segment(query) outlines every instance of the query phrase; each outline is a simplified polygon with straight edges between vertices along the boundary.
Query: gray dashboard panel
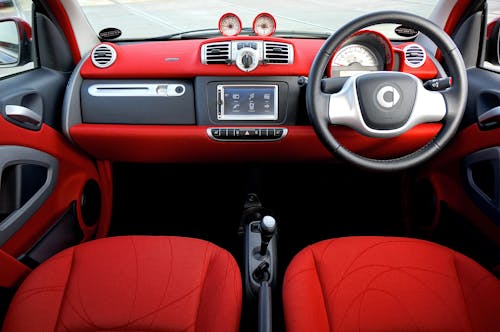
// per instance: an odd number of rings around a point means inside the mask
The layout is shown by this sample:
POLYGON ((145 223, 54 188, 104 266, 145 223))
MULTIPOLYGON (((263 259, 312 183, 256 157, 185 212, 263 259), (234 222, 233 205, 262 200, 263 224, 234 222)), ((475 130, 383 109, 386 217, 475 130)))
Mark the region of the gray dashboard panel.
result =
POLYGON ((87 123, 112 124, 173 124, 186 125, 195 124, 194 90, 191 81, 187 80, 83 80, 81 87, 81 100, 82 122, 87 123))

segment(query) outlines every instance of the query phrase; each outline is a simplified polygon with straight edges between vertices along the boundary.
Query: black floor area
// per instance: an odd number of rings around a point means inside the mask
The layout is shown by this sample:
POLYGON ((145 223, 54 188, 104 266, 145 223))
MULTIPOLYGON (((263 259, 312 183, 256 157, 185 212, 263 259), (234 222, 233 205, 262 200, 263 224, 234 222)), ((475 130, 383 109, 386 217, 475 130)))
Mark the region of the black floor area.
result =
MULTIPOLYGON (((237 234, 245 200, 249 193, 257 193, 264 207, 271 210, 278 223, 278 283, 273 292, 273 327, 275 331, 283 330, 281 307, 281 278, 288 263, 299 250, 310 244, 323 239, 351 235, 406 235, 402 221, 401 179, 399 174, 374 174, 335 164, 277 164, 255 165, 227 164, 193 165, 166 165, 114 164, 115 198, 110 235, 135 234, 155 234, 188 236, 206 239, 230 251, 240 263, 243 258, 243 238, 237 234)), ((256 308, 252 302, 244 306, 242 321, 242 331, 256 331, 256 308)))

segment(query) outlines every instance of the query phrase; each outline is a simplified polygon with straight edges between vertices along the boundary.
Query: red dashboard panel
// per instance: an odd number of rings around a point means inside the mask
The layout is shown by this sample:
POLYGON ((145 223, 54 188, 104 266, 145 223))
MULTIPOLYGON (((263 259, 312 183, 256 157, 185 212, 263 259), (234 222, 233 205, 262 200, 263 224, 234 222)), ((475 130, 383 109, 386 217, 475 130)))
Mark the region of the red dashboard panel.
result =
MULTIPOLYGON (((313 60, 324 42, 324 39, 285 39, 269 37, 239 36, 216 38, 208 40, 185 40, 133 43, 111 44, 117 52, 117 60, 113 65, 107 68, 98 68, 92 64, 91 60, 87 59, 81 69, 80 74, 85 79, 103 79, 190 78, 198 76, 307 76, 313 60), (261 65, 249 74, 243 72, 233 65, 215 64, 206 65, 201 63, 201 46, 206 43, 211 43, 231 40, 260 40, 290 43, 294 48, 294 63, 289 65, 281 64, 273 64, 261 65)), ((423 79, 428 79, 436 76, 437 70, 431 60, 427 57, 425 64, 419 68, 411 68, 402 61, 399 70, 413 74, 423 79)), ((398 53, 404 59, 403 49, 407 44, 392 45, 393 53, 398 53)), ((392 58, 387 61, 392 64, 392 58)))
MULTIPOLYGON (((124 78, 128 79, 137 78, 191 78, 197 76, 233 76, 250 75, 243 72, 233 65, 217 64, 206 65, 201 63, 201 46, 208 41, 194 40, 148 42, 131 44, 113 45, 117 53, 117 61, 110 67, 102 69, 94 66, 90 60, 86 61, 80 72, 83 78, 124 78)), ((291 43, 294 47, 295 51, 294 57, 296 61, 291 65, 261 65, 251 72, 251 76, 298 76, 302 75, 307 76, 311 65, 317 52, 325 40, 315 39, 280 39, 267 37, 265 40, 291 43)), ((243 39, 241 37, 209 39, 209 43, 224 40, 234 40, 243 39)), ((255 37, 245 37, 245 40, 257 39, 255 37)), ((261 36, 257 40, 264 40, 261 36)))
MULTIPOLYGON (((71 127, 71 136, 84 150, 88 151, 98 159, 108 159, 112 161, 151 162, 239 162, 254 161, 271 162, 294 161, 325 161, 332 160, 332 154, 325 149, 310 126, 294 126, 288 127, 288 134, 284 139, 274 142, 226 142, 214 141, 208 137, 205 126, 166 126, 82 124, 71 127)), ((435 136, 440 128, 439 124, 428 124, 418 126, 399 137, 387 139, 366 137, 346 127, 332 127, 332 132, 338 140, 348 148, 364 156, 382 158, 391 158, 412 152, 424 145, 435 136)))

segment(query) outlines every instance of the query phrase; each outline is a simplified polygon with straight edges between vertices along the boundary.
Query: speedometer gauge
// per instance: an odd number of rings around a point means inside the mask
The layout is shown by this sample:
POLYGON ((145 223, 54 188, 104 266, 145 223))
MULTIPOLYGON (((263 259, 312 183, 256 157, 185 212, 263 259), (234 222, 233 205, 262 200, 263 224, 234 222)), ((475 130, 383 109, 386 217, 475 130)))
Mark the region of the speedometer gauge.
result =
POLYGON ((261 13, 255 17, 253 24, 253 29, 255 33, 256 34, 260 36, 269 36, 273 34, 275 32, 276 28, 276 22, 274 18, 271 14, 267 13, 261 13))
POLYGON ((232 13, 227 13, 223 15, 222 15, 220 19, 218 24, 219 30, 223 35, 228 36, 233 36, 237 35, 241 32, 242 26, 242 24, 240 18, 236 15, 232 13))
POLYGON ((379 64, 378 60, 374 53, 367 47, 359 44, 351 44, 341 48, 335 55, 332 62, 332 66, 347 67, 351 66, 358 67, 362 70, 362 67, 373 67, 377 68, 379 64))

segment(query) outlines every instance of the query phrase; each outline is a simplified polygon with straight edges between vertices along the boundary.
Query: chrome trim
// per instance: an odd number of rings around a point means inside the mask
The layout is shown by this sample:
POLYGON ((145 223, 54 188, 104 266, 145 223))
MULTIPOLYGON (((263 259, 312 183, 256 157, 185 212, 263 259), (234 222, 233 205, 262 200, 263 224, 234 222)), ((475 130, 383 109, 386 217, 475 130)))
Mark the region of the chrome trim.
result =
POLYGON ((404 60, 405 64, 412 68, 420 68, 425 62, 427 58, 427 53, 425 49, 425 48, 418 44, 414 43, 407 45, 403 50, 404 56, 404 60), (411 48, 413 47, 417 48, 421 50, 423 54, 423 58, 422 59, 418 64, 414 64, 408 61, 406 55, 409 48, 411 48))
POLYGON ((227 60, 231 60, 232 58, 231 50, 232 52, 232 50, 230 41, 226 42, 218 42, 203 44, 201 50, 201 63, 204 64, 209 64, 207 61, 207 48, 210 47, 214 47, 217 45, 226 45, 228 50, 227 60))
POLYGON ((41 115, 30 109, 26 107, 18 105, 5 105, 5 113, 8 117, 21 122, 38 126, 42 121, 41 115))
POLYGON ((269 60, 266 56, 267 56, 268 52, 266 52, 266 47, 269 43, 270 44, 284 45, 288 47, 288 55, 287 62, 285 63, 269 63, 275 65, 280 65, 293 64, 294 62, 294 48, 292 44, 280 42, 264 41, 263 52, 263 57, 264 61, 269 60))
POLYGON ((88 92, 91 96, 98 97, 176 97, 181 96, 186 92, 186 87, 181 84, 147 84, 96 84, 92 85, 88 88, 88 92))
POLYGON ((102 44, 98 45, 92 50, 91 57, 92 62, 96 67, 101 68, 106 68, 111 66, 116 61, 117 55, 116 50, 111 45, 105 44, 102 44), (111 58, 107 62, 102 64, 97 61, 95 57, 96 52, 100 52, 103 48, 107 49, 111 54, 111 58))

